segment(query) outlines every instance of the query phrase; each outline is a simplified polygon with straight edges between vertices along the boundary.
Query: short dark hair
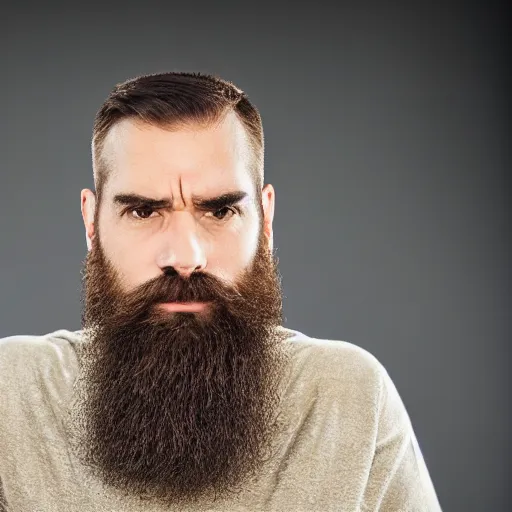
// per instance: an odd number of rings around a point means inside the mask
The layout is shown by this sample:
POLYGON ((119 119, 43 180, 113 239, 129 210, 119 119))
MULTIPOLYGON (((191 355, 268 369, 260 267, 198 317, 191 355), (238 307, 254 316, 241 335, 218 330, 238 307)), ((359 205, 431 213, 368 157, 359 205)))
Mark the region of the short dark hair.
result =
POLYGON ((201 73, 177 72, 167 72, 140 76, 116 85, 96 114, 93 131, 92 146, 95 186, 98 203, 101 199, 102 190, 109 175, 109 169, 102 157, 103 145, 108 132, 115 124, 123 119, 132 118, 157 126, 170 126, 193 122, 208 124, 219 120, 230 111, 234 111, 246 130, 254 157, 250 170, 256 185, 256 192, 260 191, 263 185, 264 136, 260 114, 254 105, 249 100, 246 94, 232 83, 212 75, 201 73))

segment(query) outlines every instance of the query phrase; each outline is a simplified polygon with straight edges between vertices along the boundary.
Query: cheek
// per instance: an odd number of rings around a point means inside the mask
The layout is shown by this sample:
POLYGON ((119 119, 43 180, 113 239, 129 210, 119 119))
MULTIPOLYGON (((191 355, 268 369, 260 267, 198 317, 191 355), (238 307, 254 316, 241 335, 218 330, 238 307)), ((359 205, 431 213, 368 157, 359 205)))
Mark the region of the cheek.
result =
MULTIPOLYGON (((120 234, 120 229, 109 219, 102 224, 100 239, 106 256, 112 263, 118 274, 121 286, 124 291, 128 291, 158 276, 161 271, 157 264, 158 256, 167 246, 167 235, 163 237, 146 237, 143 242, 138 238, 120 234)), ((260 220, 255 214, 233 229, 204 235, 199 241, 200 245, 205 252, 207 266, 205 270, 230 282, 234 282, 253 261, 257 249, 260 220)))
POLYGON ((151 250, 147 244, 138 244, 136 248, 126 237, 118 237, 114 232, 108 233, 103 232, 101 238, 102 245, 105 255, 115 268, 122 289, 126 292, 131 290, 149 280, 155 277, 155 269, 151 267, 151 250))
POLYGON ((233 282, 253 261, 257 249, 258 235, 257 226, 246 227, 235 233, 230 233, 220 239, 213 242, 210 254, 207 254, 209 271, 215 274, 219 274, 223 277, 233 282))

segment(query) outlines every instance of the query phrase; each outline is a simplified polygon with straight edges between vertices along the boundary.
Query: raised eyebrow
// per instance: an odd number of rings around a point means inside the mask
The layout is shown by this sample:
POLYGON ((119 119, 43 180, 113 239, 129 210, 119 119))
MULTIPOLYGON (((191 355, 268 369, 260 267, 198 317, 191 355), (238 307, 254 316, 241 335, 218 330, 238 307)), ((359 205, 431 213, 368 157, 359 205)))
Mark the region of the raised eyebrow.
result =
POLYGON ((216 210, 221 209, 228 206, 232 206, 240 202, 248 196, 248 193, 243 191, 236 191, 223 194, 219 196, 211 198, 206 198, 195 196, 193 198, 193 202, 196 207, 200 209, 207 210, 216 210))
MULTIPOLYGON (((201 196, 193 196, 192 201, 197 208, 205 210, 217 210, 227 206, 232 206, 238 203, 247 197, 249 193, 242 191, 227 192, 217 197, 206 198, 201 196)), ((167 198, 161 199, 150 198, 139 194, 129 193, 127 194, 116 194, 113 200, 115 204, 123 206, 143 206, 155 209, 172 208, 172 200, 167 198)))

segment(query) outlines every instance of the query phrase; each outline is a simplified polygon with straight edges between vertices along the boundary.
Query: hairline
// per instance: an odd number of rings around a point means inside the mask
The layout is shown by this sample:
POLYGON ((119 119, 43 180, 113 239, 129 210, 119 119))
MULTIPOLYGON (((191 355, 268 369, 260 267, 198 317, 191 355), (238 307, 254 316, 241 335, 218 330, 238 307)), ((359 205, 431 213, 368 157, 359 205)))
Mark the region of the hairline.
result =
POLYGON ((92 140, 91 147, 93 158, 93 175, 98 207, 107 183, 111 177, 115 176, 116 170, 109 167, 109 163, 104 154, 105 144, 113 129, 125 121, 129 121, 141 127, 155 127, 172 132, 190 129, 197 125, 202 129, 207 129, 222 123, 231 113, 235 114, 237 122, 242 126, 244 142, 248 147, 247 153, 249 158, 248 170, 252 178, 256 194, 261 191, 263 184, 263 148, 255 148, 254 138, 249 131, 242 118, 233 106, 228 106, 215 116, 203 116, 203 118, 185 118, 166 121, 148 120, 136 115, 126 115, 113 122, 106 131, 99 134, 95 133, 92 140))

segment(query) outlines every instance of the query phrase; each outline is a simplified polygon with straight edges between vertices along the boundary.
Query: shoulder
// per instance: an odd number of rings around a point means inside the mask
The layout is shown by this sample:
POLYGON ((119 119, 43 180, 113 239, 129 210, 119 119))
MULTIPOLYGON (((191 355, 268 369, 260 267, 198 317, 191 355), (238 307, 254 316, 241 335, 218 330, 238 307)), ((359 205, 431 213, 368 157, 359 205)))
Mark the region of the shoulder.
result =
POLYGON ((291 377, 290 384, 293 389, 309 396, 321 396, 335 403, 343 403, 345 408, 349 406, 377 409, 380 401, 387 372, 379 360, 367 350, 349 341, 315 338, 300 332, 287 329, 287 341, 291 349, 291 377))
POLYGON ((383 399, 387 396, 386 388, 392 385, 387 372, 383 365, 371 352, 353 343, 341 340, 314 338, 297 331, 290 331, 287 340, 291 349, 291 374, 288 383, 288 390, 308 404, 316 402, 322 403, 328 411, 342 411, 353 418, 359 414, 371 425, 375 426, 382 407, 383 399))
POLYGON ((386 368, 375 356, 365 349, 347 341, 312 338, 294 330, 289 340, 293 348, 293 363, 295 376, 307 387, 313 386, 317 390, 335 397, 347 398, 358 403, 372 403, 383 425, 387 421, 394 426, 399 425, 404 428, 411 428, 407 411, 397 388, 386 368))
POLYGON ((308 336, 300 332, 288 330, 290 334, 288 341, 292 348, 294 363, 300 370, 315 375, 322 379, 347 380, 364 380, 368 382, 373 382, 378 386, 386 371, 381 362, 369 351, 351 342, 341 340, 323 339, 308 336))
POLYGON ((74 345, 77 340, 77 334, 70 331, 62 330, 43 335, 20 335, 7 337, 0 339, 0 396, 7 398, 0 401, 0 450, 3 450, 11 438, 13 430, 23 432, 28 423, 35 429, 61 414, 61 409, 70 399, 78 368, 74 345))
POLYGON ((76 346, 80 340, 80 331, 70 331, 63 329, 42 335, 18 335, 0 338, 0 373, 4 379, 33 372, 38 370, 49 371, 56 365, 63 366, 73 365, 76 360, 76 346))

